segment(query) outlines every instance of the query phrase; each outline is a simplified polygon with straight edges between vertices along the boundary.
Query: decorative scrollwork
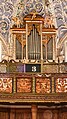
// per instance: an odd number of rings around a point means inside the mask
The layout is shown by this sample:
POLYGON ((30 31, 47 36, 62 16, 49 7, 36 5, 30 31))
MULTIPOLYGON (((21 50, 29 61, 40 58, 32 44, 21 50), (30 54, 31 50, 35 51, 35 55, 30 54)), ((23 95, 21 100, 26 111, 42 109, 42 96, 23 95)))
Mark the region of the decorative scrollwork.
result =
POLYGON ((9 28, 9 23, 8 19, 4 18, 0 23, 1 31, 2 33, 6 33, 6 32, 9 28))

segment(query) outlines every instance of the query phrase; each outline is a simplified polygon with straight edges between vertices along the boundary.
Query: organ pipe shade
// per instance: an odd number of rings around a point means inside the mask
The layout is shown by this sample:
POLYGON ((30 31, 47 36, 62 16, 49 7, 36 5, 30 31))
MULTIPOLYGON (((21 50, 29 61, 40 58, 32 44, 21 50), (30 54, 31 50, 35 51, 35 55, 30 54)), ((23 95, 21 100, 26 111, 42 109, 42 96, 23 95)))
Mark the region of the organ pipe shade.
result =
POLYGON ((41 37, 38 32, 36 28, 35 29, 35 25, 33 25, 33 28, 30 33, 28 37, 28 59, 36 59, 36 60, 41 58, 41 37))
POLYGON ((47 59, 52 60, 53 58, 53 38, 50 38, 47 44, 47 59))
POLYGON ((46 48, 43 44, 43 59, 47 60, 46 59, 46 48))
POLYGON ((24 45, 23 50, 23 60, 26 56, 26 45, 24 45))
POLYGON ((18 42, 20 41, 16 39, 16 59, 22 59, 22 46, 20 42, 18 42))

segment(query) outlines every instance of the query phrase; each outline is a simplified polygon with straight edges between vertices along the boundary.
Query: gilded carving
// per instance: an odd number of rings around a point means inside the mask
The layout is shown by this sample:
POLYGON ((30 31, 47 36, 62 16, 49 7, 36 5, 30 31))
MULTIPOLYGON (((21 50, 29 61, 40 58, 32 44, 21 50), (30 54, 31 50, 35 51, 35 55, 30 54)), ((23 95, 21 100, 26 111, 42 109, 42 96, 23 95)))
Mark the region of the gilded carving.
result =
POLYGON ((0 78, 0 92, 8 93, 12 93, 12 78, 0 78))
POLYGON ((50 79, 48 78, 37 78, 36 81, 36 93, 50 93, 50 79))
POLYGON ((25 92, 30 93, 32 88, 31 87, 31 78, 17 78, 17 92, 23 92, 24 93, 25 92))
POLYGON ((56 80, 56 92, 67 92, 67 78, 59 78, 57 79, 56 80))

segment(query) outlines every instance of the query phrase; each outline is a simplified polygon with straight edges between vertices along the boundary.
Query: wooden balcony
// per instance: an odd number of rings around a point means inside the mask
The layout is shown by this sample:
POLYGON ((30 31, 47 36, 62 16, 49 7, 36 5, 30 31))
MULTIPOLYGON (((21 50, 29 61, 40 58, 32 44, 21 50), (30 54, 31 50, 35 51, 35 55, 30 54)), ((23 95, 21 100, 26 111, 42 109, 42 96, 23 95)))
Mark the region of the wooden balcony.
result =
MULTIPOLYGON (((0 65, 0 102, 8 102, 13 103, 17 102, 32 103, 32 102, 37 103, 52 102, 56 103, 67 102, 67 63, 48 63, 43 64, 43 71, 42 73, 37 71, 37 69, 34 73, 34 71, 29 72, 27 71, 26 73, 26 68, 25 70, 27 64, 23 64, 22 62, 1 62, 0 65)), ((42 65, 41 63, 40 65, 42 65)), ((36 67, 36 64, 35 65, 36 67)))

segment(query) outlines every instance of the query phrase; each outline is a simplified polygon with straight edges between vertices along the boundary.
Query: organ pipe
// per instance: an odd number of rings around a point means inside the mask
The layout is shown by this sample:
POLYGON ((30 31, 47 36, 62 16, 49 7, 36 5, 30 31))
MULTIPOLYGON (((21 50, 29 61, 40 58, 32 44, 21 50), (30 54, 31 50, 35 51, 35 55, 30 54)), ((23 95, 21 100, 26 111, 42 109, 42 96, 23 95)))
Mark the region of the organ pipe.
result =
POLYGON ((41 39, 39 33, 38 34, 36 27, 35 29, 35 25, 33 25, 33 29, 29 35, 28 38, 28 58, 31 59, 36 59, 34 60, 40 59, 41 50, 40 46, 41 48, 41 39))

